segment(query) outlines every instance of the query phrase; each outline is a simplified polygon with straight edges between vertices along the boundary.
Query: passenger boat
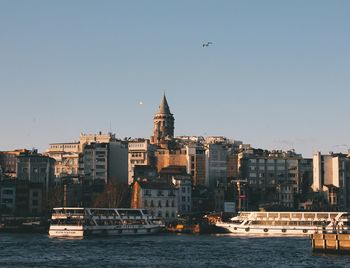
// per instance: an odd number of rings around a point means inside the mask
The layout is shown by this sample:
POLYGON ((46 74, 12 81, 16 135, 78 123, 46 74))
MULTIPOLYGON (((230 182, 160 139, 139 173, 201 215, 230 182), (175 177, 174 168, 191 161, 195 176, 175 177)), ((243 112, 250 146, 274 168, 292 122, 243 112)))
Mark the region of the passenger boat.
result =
POLYGON ((216 223, 216 226, 222 228, 228 232, 235 234, 248 235, 271 235, 282 236, 286 235, 297 236, 303 236, 318 232, 329 233, 335 232, 342 233, 347 233, 349 229, 349 220, 350 214, 346 212, 241 212, 235 217, 231 218, 229 222, 223 222, 219 219, 216 223))
POLYGON ((90 235, 128 235, 151 234, 157 233, 164 229, 165 227, 163 220, 153 216, 148 213, 147 210, 141 209, 113 208, 84 208, 62 207, 60 208, 54 208, 53 211, 50 223, 49 232, 49 236, 54 237, 84 237, 90 235))

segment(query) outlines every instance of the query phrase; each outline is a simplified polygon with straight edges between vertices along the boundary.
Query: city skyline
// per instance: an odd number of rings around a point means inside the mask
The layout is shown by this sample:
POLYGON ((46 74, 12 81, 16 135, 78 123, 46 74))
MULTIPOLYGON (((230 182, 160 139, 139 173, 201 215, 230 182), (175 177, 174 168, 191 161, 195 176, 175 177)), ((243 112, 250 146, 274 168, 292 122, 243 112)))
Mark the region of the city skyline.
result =
POLYGON ((152 121, 165 90, 171 111, 175 118, 175 136, 186 135, 210 136, 218 135, 242 141, 258 148, 287 150, 293 148, 307 158, 315 151, 347 152, 349 145, 348 135, 350 127, 346 120, 350 63, 350 38, 347 33, 350 23, 347 12, 350 3, 343 1, 330 2, 324 1, 296 1, 292 3, 245 1, 223 1, 219 4, 209 1, 200 1, 164 3, 160 1, 135 3, 107 1, 103 3, 79 1, 56 4, 43 1, 13 1, 0 3, 0 29, 2 41, 0 45, 0 84, 3 119, 0 138, 0 150, 35 147, 44 152, 50 143, 76 141, 81 133, 114 132, 119 138, 130 137, 150 138, 152 134, 152 121), (202 45, 212 41, 210 47, 202 45))

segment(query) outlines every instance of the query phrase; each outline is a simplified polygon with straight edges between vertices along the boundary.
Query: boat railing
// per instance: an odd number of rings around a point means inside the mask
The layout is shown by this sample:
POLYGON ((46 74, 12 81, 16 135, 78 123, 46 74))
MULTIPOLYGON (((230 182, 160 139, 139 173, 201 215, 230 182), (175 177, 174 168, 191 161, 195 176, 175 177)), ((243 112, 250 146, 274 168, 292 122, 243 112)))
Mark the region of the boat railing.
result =
POLYGON ((344 226, 329 227, 328 225, 327 227, 321 226, 320 225, 315 227, 314 233, 316 234, 320 233, 321 234, 349 234, 350 232, 349 228, 344 226))

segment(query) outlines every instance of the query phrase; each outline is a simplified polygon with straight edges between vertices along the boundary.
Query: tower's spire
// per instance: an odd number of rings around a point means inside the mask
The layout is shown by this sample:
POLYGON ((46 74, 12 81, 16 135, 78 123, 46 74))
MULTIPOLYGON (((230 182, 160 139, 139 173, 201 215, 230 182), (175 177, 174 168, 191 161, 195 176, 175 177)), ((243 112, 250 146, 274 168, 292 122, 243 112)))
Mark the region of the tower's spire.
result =
POLYGON ((160 104, 158 113, 161 114, 171 114, 169 106, 167 102, 167 100, 165 94, 165 90, 164 93, 163 98, 160 104))

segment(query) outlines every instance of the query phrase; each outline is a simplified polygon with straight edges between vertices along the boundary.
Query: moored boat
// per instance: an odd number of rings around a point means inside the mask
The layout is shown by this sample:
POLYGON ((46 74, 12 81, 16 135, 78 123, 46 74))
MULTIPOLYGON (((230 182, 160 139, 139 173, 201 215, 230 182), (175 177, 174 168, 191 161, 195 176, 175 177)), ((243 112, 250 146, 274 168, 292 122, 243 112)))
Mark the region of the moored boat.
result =
POLYGON ((49 234, 52 237, 84 237, 90 235, 127 235, 150 234, 158 233, 163 230, 165 226, 162 219, 153 216, 148 213, 147 210, 141 209, 115 208, 74 208, 63 207, 59 208, 54 208, 53 211, 50 223, 49 234))
POLYGON ((233 234, 250 235, 268 235, 283 236, 287 235, 294 236, 303 236, 318 232, 336 232, 347 233, 349 230, 349 220, 350 214, 346 212, 306 212, 240 212, 237 216, 232 218, 227 222, 217 221, 215 225, 233 234))

